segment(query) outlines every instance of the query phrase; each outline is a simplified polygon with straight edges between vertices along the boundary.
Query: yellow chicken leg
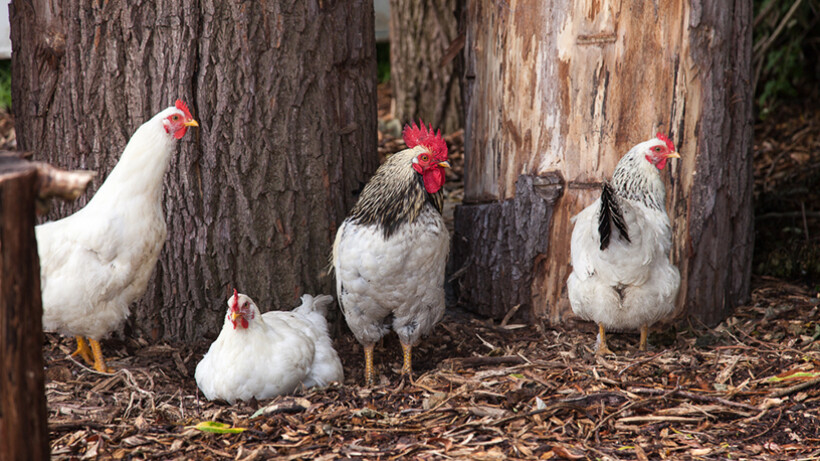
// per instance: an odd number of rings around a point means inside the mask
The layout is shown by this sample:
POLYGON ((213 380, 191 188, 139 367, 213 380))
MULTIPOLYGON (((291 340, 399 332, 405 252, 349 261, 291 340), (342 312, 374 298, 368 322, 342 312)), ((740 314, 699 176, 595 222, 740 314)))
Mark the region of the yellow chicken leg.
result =
POLYGON ((606 341, 606 337, 605 328, 603 324, 599 324, 599 331, 597 345, 596 355, 614 354, 608 347, 606 341))
POLYGON ((412 373, 412 345, 408 345, 401 343, 402 348, 403 352, 403 365, 401 370, 401 374, 411 377, 412 373))
POLYGON ((365 382, 366 386, 370 387, 374 385, 375 379, 375 375, 373 365, 373 357, 374 343, 369 345, 364 345, 365 359, 365 382))
POLYGON ((648 326, 647 324, 643 324, 641 327, 640 332, 640 337, 639 350, 642 351, 646 351, 647 349, 648 326))
POLYGON ((106 373, 112 373, 115 371, 112 369, 107 367, 104 360, 99 342, 90 338, 89 337, 88 341, 90 345, 93 352, 94 360, 94 369, 99 372, 106 373))
POLYGON ((84 360, 87 365, 94 365, 94 359, 91 350, 82 336, 76 336, 77 345, 77 349, 71 354, 72 357, 79 356, 84 360))

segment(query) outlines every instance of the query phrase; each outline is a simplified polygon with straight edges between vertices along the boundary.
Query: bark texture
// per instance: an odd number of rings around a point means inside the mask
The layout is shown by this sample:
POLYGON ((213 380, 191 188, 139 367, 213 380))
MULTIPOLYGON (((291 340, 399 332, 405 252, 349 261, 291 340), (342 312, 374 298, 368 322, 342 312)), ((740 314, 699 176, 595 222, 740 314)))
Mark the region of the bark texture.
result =
POLYGON ((42 328, 42 306, 40 294, 40 269, 34 230, 38 175, 35 166, 17 157, 0 154, 0 461, 47 460, 49 456, 47 417, 44 383, 42 345, 44 340, 42 328))
POLYGON ((390 0, 390 21, 391 37, 390 48, 391 70, 390 75, 395 104, 395 117, 403 123, 421 119, 446 133, 455 131, 463 127, 462 105, 459 75, 456 70, 463 37, 459 35, 456 11, 459 0, 438 0, 421 2, 414 0, 390 0))
MULTIPOLYGON (((682 282, 677 311, 691 314, 712 326, 748 297, 753 243, 751 145, 752 137, 750 72, 752 11, 750 2, 702 0, 646 2, 635 0, 616 2, 610 0, 494 3, 469 0, 465 11, 465 206, 514 200, 518 194, 516 184, 520 175, 541 176, 557 172, 566 180, 563 194, 550 214, 543 214, 550 230, 546 252, 534 256, 511 253, 495 259, 471 255, 469 267, 458 257, 454 267, 465 267, 461 280, 469 280, 470 272, 502 271, 523 265, 528 268, 517 283, 530 284, 532 313, 558 322, 570 311, 564 285, 569 271, 571 218, 598 197, 601 179, 610 177, 618 160, 629 148, 661 131, 670 134, 683 158, 663 174, 667 183, 668 209, 675 233, 672 260, 681 268, 682 282), (475 261, 492 261, 492 267, 475 261)), ((461 299, 483 313, 501 317, 519 300, 504 293, 520 293, 522 289, 493 280, 479 286, 461 283, 461 299), (494 294, 487 297, 487 284, 494 294)), ((490 214, 483 220, 456 221, 455 245, 482 238, 487 229, 497 225, 490 214)), ((493 246, 475 246, 477 252, 493 252, 493 246)), ((543 223, 529 227, 531 232, 541 232, 543 223)))
MULTIPOLYGON (((37 0, 12 4, 13 95, 20 147, 40 153, 42 159, 63 167, 98 170, 95 191, 113 167, 135 128, 179 97, 186 101, 202 127, 185 136, 165 178, 164 204, 169 235, 148 291, 137 306, 134 324, 153 341, 162 338, 193 341, 220 327, 229 287, 235 287, 258 300, 261 309, 294 307, 301 293, 330 293, 333 282, 324 274, 335 230, 355 200, 353 193, 377 167, 376 134, 375 46, 372 3, 365 0, 345 2, 325 1, 244 3, 188 0, 139 3, 71 0, 65 2, 37 0)), ((62 206, 48 218, 64 217, 88 201, 91 192, 78 203, 62 206)))

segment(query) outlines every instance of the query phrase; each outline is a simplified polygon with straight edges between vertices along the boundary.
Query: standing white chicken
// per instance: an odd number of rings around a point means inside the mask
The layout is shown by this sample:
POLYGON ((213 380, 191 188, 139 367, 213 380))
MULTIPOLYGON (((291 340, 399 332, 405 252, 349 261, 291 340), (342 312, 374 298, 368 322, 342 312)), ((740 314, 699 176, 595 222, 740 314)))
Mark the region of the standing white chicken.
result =
POLYGON ((668 261, 671 244, 671 225, 665 209, 665 188, 660 175, 669 158, 680 158, 671 141, 659 132, 656 137, 633 147, 617 164, 611 183, 604 182, 601 197, 573 218, 575 225, 571 240, 571 255, 573 270, 567 281, 568 296, 574 313, 583 319, 595 321, 599 327, 597 354, 612 353, 606 345, 605 329, 618 331, 641 329, 640 350, 646 350, 648 327, 672 313, 680 282, 679 270, 668 261))
POLYGON ((94 196, 84 208, 65 218, 37 226, 36 233, 40 261, 44 330, 77 336, 77 349, 73 355, 80 355, 99 372, 108 372, 98 341, 122 325, 128 315, 130 304, 143 295, 167 235, 166 225, 161 202, 163 177, 166 172, 177 141, 183 137, 190 126, 198 126, 184 103, 177 99, 175 106, 166 108, 138 128, 129 141, 118 163, 94 196), (88 337, 89 348, 83 337, 88 337))
POLYGON ((265 399, 292 392, 301 384, 305 387, 324 386, 334 381, 342 382, 344 378, 342 364, 330 341, 325 315, 327 306, 334 300, 330 295, 311 296, 303 295, 301 305, 291 312, 271 311, 261 315, 259 309, 249 297, 235 292, 228 302, 229 307, 220 334, 196 368, 195 377, 198 386, 208 400, 223 399, 233 404, 236 400, 265 399))

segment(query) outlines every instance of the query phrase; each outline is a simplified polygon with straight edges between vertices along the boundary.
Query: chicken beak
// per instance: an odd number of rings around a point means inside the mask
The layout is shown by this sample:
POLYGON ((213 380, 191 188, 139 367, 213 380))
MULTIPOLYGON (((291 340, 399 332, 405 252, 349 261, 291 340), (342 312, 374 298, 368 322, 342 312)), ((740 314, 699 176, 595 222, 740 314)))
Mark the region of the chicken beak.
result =
POLYGON ((680 159, 681 157, 679 153, 677 152, 672 152, 666 156, 668 157, 666 158, 676 158, 680 159))
POLYGON ((444 168, 451 168, 451 166, 449 162, 447 161, 441 161, 443 162, 439 162, 438 165, 444 168))
POLYGON ((190 120, 185 122, 184 125, 184 126, 193 127, 199 127, 199 125, 197 121, 192 119, 190 120))

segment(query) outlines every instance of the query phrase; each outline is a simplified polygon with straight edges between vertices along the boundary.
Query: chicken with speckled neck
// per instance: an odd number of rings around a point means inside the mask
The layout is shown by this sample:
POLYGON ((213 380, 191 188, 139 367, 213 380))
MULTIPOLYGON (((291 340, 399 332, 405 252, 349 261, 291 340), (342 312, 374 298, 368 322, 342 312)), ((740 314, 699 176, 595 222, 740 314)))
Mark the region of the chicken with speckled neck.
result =
POLYGON ((79 355, 99 372, 110 372, 102 355, 99 341, 121 326, 129 314, 130 305, 143 295, 168 233, 161 202, 163 179, 178 141, 183 138, 189 127, 198 126, 184 102, 177 100, 175 106, 164 109, 138 128, 127 144, 117 164, 95 195, 84 208, 65 218, 37 226, 35 230, 40 261, 44 330, 77 337, 77 349, 73 355, 79 355))
POLYGON ((448 167, 446 143, 440 134, 422 124, 404 127, 403 138, 408 148, 389 157, 365 186, 357 203, 337 232, 332 257, 336 280, 338 300, 348 325, 365 350, 365 381, 368 386, 374 385, 373 346, 392 328, 398 334, 403 350, 402 374, 408 376, 412 373, 411 351, 423 335, 427 335, 441 319, 445 310, 444 287, 444 269, 449 250, 449 235, 442 217, 444 169, 448 167))
POLYGON ((568 296, 574 313, 580 317, 598 323, 597 354, 610 354, 606 339, 606 330, 622 331, 640 329, 639 350, 646 350, 648 327, 673 313, 680 282, 679 270, 668 260, 673 238, 670 221, 665 209, 665 187, 660 175, 669 158, 680 158, 673 143, 660 132, 656 137, 635 146, 618 162, 611 182, 604 182, 601 197, 573 218, 575 225, 571 239, 571 258, 573 270, 567 281, 568 296))
POLYGON ((195 377, 198 386, 208 400, 221 399, 233 404, 236 400, 265 399, 293 392, 301 385, 307 388, 343 381, 344 377, 342 365, 329 336, 325 315, 327 307, 334 301, 330 295, 302 295, 302 305, 291 311, 270 311, 262 314, 251 298, 235 291, 228 301, 228 308, 222 330, 196 368, 195 377))

